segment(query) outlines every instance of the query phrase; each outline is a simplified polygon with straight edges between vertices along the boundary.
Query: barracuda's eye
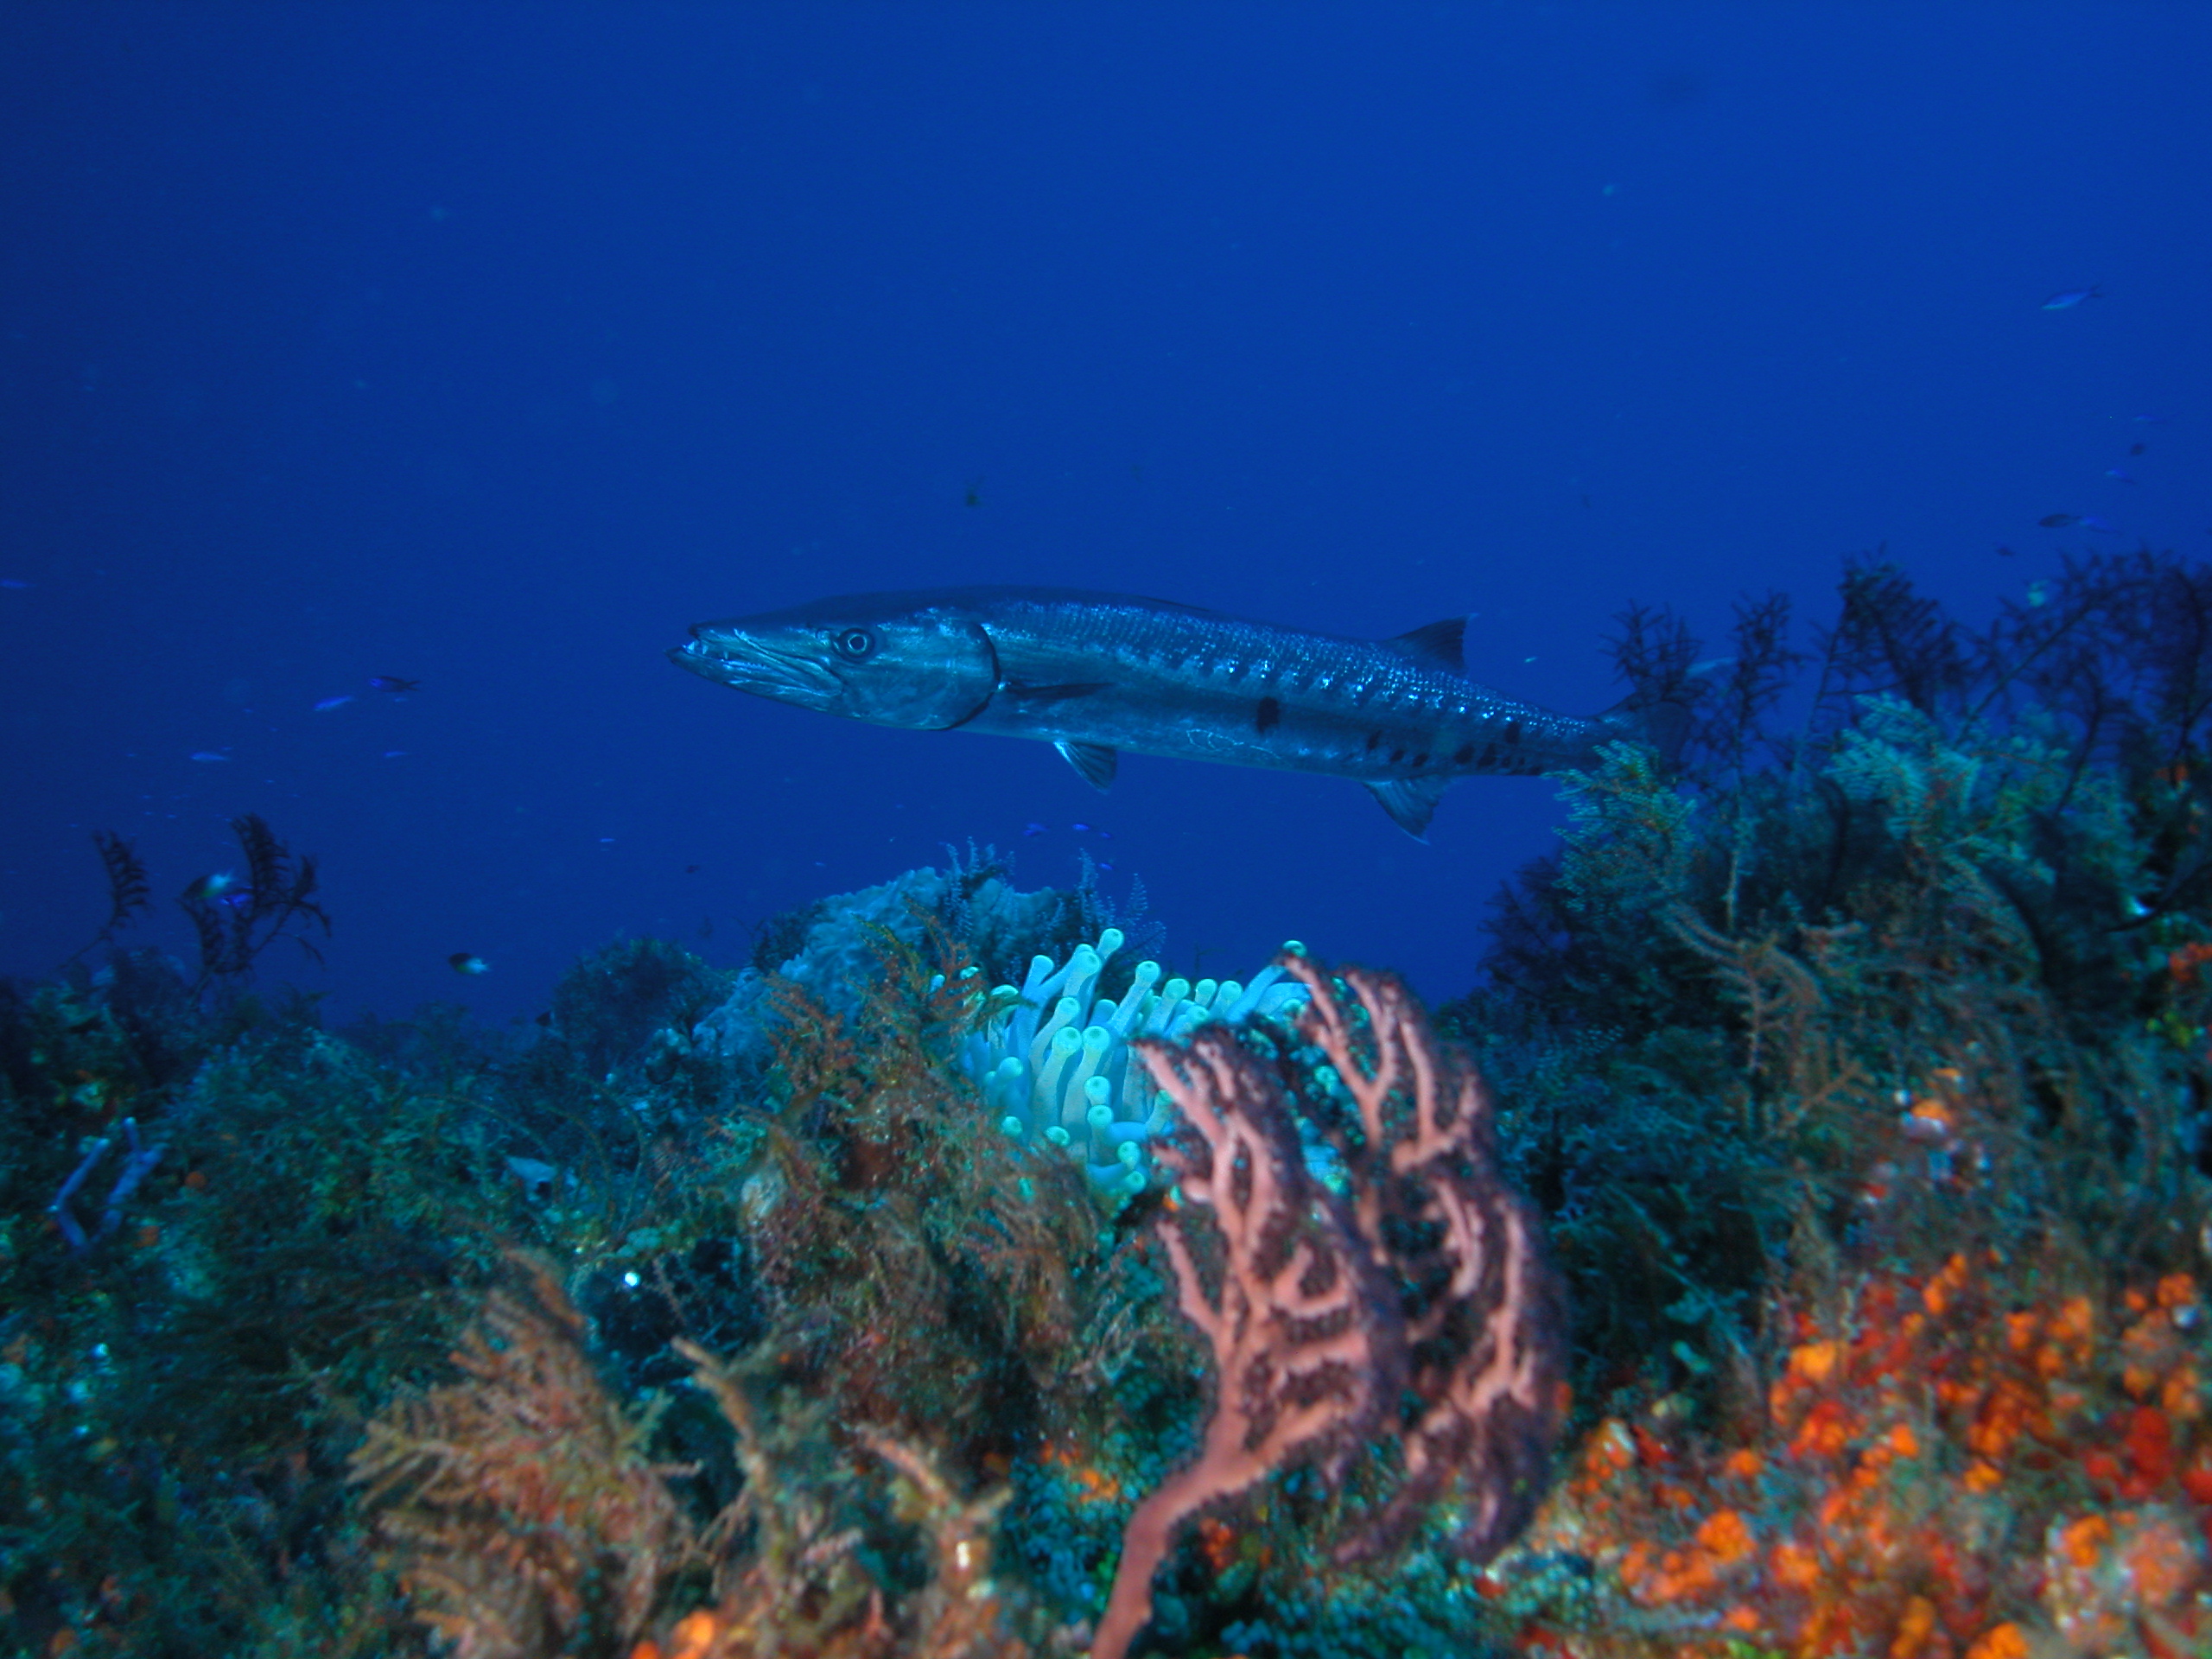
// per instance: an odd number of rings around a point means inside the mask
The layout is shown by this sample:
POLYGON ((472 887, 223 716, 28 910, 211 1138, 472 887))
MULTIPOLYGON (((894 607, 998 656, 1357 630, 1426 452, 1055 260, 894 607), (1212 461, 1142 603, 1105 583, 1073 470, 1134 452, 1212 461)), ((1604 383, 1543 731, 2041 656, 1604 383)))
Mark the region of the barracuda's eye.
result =
POLYGON ((873 654, 877 646, 877 637, 869 630, 858 626, 840 631, 834 638, 834 645, 838 652, 848 660, 861 661, 873 654))

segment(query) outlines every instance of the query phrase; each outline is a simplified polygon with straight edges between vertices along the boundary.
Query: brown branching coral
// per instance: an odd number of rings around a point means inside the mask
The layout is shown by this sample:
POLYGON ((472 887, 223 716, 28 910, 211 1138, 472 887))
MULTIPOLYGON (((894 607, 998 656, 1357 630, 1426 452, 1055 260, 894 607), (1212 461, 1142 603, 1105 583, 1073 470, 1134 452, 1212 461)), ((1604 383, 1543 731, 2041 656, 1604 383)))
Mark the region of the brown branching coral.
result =
MULTIPOLYGON (((1734 939, 1706 925, 1688 906, 1676 906, 1666 918, 1671 932, 1708 963, 1725 995, 1738 1007, 1744 1028, 1746 1122, 1751 1131, 1766 1136, 1795 1134, 1806 1122, 1851 1109, 1871 1088, 1864 1067, 1827 1027, 1828 1004, 1815 967, 1784 949, 1778 937, 1734 939)), ((1834 930, 1803 930, 1812 945, 1834 944, 1834 930)))
MULTIPOLYGON (((853 1472, 842 1458, 804 1472, 794 1466, 803 1456, 818 1466, 828 1447, 819 1422, 767 1422, 755 1408, 742 1380, 702 1348, 680 1338, 674 1346, 693 1366, 696 1383, 712 1395, 735 1435, 734 1449, 744 1484, 709 1530, 706 1543, 715 1561, 714 1607, 692 1612, 672 1630, 664 1650, 696 1659, 780 1652, 848 1659, 888 1659, 893 1631, 885 1615, 881 1592, 858 1560, 863 1532, 851 1523, 853 1472)), ((658 1653, 663 1644, 639 1644, 635 1656, 658 1653)))
POLYGON ((843 1022, 796 986, 778 988, 778 1055, 790 1094, 745 1185, 746 1236, 768 1305, 785 1380, 834 1400, 847 1421, 875 1423, 969 1463, 991 1447, 1003 1452, 1077 1361, 1071 1337, 1091 1312, 1096 1294, 1077 1285, 1075 1270, 1097 1253, 1098 1217, 1079 1171, 1063 1160, 1036 1160, 1005 1135, 979 1132, 972 1095, 947 1072, 946 1056, 981 1002, 956 945, 925 925, 931 963, 887 931, 877 936, 875 980, 853 1019, 843 1022))
POLYGON ((916 1448, 880 1432, 861 1430, 861 1440, 901 1476, 902 1516, 922 1524, 932 1560, 931 1580, 912 1604, 918 1637, 907 1651, 918 1656, 943 1656, 943 1659, 1018 1659, 1027 1649, 1007 1632, 1001 1603, 989 1575, 992 1556, 990 1529, 1012 1492, 1003 1485, 977 1499, 962 1502, 931 1460, 916 1448))
POLYGON ((777 1018, 772 1034, 777 1059, 786 1081, 791 1116, 801 1116, 822 1095, 851 1091, 857 1077, 860 1056, 849 1029, 825 1009, 818 997, 805 987, 779 976, 769 981, 768 999, 777 1018))
POLYGON ((931 1568, 927 1582, 912 1595, 888 1596, 881 1573, 862 1565, 885 1541, 855 1520, 863 1462, 841 1449, 831 1469, 819 1467, 830 1443, 817 1424, 770 1423, 755 1407, 741 1376, 697 1345, 679 1339, 676 1344, 734 1430, 743 1489, 708 1531, 704 1546, 715 1560, 715 1603, 678 1619, 663 1641, 643 1641, 630 1651, 634 1659, 1020 1659, 1031 1650, 1010 1631, 1007 1605, 993 1580, 990 1529, 1011 1492, 1005 1486, 963 1502, 929 1453, 898 1436, 865 1425, 850 1430, 850 1440, 895 1473, 898 1520, 918 1529, 931 1568))
POLYGON ((471 1380, 399 1402, 374 1421, 353 1460, 353 1476, 384 1508, 378 1527, 403 1556, 402 1577, 423 1621, 451 1641, 458 1659, 513 1659, 629 1641, 643 1628, 665 1573, 696 1552, 696 1543, 658 1469, 644 1456, 652 1416, 626 1414, 602 1386, 582 1345, 584 1324, 544 1262, 517 1255, 524 1282, 515 1290, 495 1290, 454 1360, 471 1380))
POLYGON ((1217 1387, 1198 1456, 1142 1500, 1128 1520, 1113 1590, 1091 1649, 1092 1659, 1121 1659, 1151 1614, 1151 1580, 1184 1520, 1296 1464, 1318 1463, 1333 1484, 1364 1445, 1395 1441, 1398 1465, 1393 1491, 1345 1529, 1332 1551, 1341 1562, 1387 1551, 1441 1497, 1455 1499, 1454 1543, 1476 1560, 1493 1555, 1532 1514, 1564 1407, 1559 1295, 1532 1210, 1502 1182, 1495 1162, 1490 1102, 1470 1065, 1438 1044, 1412 995, 1393 976, 1348 971, 1349 1002, 1319 969, 1294 955, 1284 964, 1313 994, 1300 1034, 1319 1051, 1353 1110, 1349 1126, 1307 1108, 1341 1158, 1347 1178, 1339 1194, 1310 1173, 1290 1098, 1274 1071, 1223 1027, 1203 1029, 1186 1050, 1147 1041, 1142 1058, 1180 1113, 1190 1140, 1161 1151, 1189 1209, 1209 1212, 1221 1260, 1210 1284, 1186 1211, 1160 1229, 1184 1313, 1211 1349, 1217 1387))
POLYGON ((652 1464, 644 1453, 656 1414, 624 1412, 600 1382, 584 1350, 584 1324, 541 1260, 517 1256, 525 1284, 493 1292, 455 1360, 470 1379, 398 1404, 372 1422, 353 1471, 383 1510, 378 1529, 399 1551, 401 1578, 421 1619, 449 1642, 459 1659, 531 1659, 561 1653, 757 1659, 1018 1659, 1027 1649, 1009 1630, 1008 1603, 991 1576, 991 1526, 1009 1494, 1004 1486, 963 1501, 929 1452, 887 1430, 864 1426, 833 1434, 825 1412, 795 1410, 772 1420, 756 1408, 741 1376, 688 1340, 674 1343, 734 1432, 741 1490, 710 1525, 694 1528, 665 1483, 695 1468, 652 1464), (900 1594, 882 1567, 887 1535, 870 1491, 886 1465, 894 1478, 897 1521, 915 1530, 931 1571, 918 1591, 900 1594), (710 1569, 715 1602, 677 1622, 664 1642, 639 1638, 683 1568, 710 1569))

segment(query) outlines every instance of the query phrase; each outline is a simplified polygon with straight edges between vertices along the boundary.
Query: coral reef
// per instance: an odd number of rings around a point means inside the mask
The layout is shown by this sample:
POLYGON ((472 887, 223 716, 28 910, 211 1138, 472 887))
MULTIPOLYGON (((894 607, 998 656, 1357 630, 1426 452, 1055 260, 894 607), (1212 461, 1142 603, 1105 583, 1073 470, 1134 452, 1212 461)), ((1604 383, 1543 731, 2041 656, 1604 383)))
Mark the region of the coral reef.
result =
POLYGON ((1499 1089, 1507 1165, 1546 1209, 1574 1304, 1580 1470, 1486 1586, 1520 1646, 1580 1655, 2179 1653, 2202 1646, 2202 1507, 2186 1482, 2208 1355, 2192 1290, 2206 1272, 2207 1004, 2191 947, 2209 935, 2202 766, 2212 653, 2212 570, 2151 554, 2075 564, 2042 606, 2008 605, 1977 635, 1946 617, 1891 564, 1867 561, 1846 572, 1839 621, 1798 654, 1778 601, 1745 606, 1729 675, 1699 695, 1697 641, 1663 615, 1626 618, 1623 667, 1697 698, 1683 787, 1625 748, 1567 783, 1571 817, 1560 849, 1500 898, 1488 982, 1450 1013, 1499 1089), (2155 1333, 2164 1370, 2126 1363, 2155 1333))
POLYGON ((1432 1019, 1391 978, 1286 958, 1282 980, 1181 987, 1096 886, 1025 894, 988 849, 779 918, 728 967, 656 939, 620 940, 575 964, 537 1027, 486 1032, 449 1007, 324 1031, 311 1001, 267 985, 273 940, 323 929, 310 868, 242 820, 248 882, 195 881, 212 929, 197 969, 115 945, 152 891, 129 846, 105 837, 108 924, 49 982, 0 987, 0 1649, 40 1655, 573 1654, 593 1659, 977 1659, 1170 1652, 1205 1659, 1389 1659, 1510 1650, 1588 1659, 2171 1659, 2212 1645, 2212 569, 2150 553, 2091 561, 1969 630, 1878 557, 1848 568, 1834 623, 1796 639, 1780 600, 1748 600, 1717 652, 1664 612, 1627 614, 1615 651, 1637 695, 1688 710, 1681 768, 1625 744, 1567 777, 1560 845, 1498 896, 1480 982, 1432 1019))
POLYGON ((543 1261, 524 1260, 522 1287, 494 1289, 453 1361, 468 1380, 399 1399, 374 1419, 351 1459, 352 1474, 378 1512, 378 1529, 408 1562, 401 1579, 421 1620, 448 1638, 458 1659, 513 1659, 634 1639, 649 1615, 663 1575, 697 1547, 659 1470, 645 1455, 652 1418, 625 1412, 601 1387, 583 1345, 584 1324, 543 1261))

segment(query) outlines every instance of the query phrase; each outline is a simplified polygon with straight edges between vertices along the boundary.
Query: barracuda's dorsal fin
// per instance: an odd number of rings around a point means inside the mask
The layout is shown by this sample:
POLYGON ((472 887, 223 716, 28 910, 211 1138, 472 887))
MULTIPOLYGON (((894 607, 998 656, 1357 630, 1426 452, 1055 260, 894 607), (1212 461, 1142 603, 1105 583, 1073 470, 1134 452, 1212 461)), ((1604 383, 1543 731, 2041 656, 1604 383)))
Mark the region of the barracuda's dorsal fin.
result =
POLYGON ((1117 750, 1109 746, 1063 740, 1056 742, 1053 746, 1086 782, 1102 791, 1107 789, 1116 776, 1118 757, 1117 750))
POLYGON ((1448 777, 1427 777, 1366 783, 1366 786, 1395 823, 1417 841, 1427 842, 1426 830, 1440 797, 1452 780, 1448 777))
POLYGON ((1457 674, 1465 674, 1464 637, 1466 618, 1462 614, 1437 621, 1382 642, 1418 664, 1457 674))

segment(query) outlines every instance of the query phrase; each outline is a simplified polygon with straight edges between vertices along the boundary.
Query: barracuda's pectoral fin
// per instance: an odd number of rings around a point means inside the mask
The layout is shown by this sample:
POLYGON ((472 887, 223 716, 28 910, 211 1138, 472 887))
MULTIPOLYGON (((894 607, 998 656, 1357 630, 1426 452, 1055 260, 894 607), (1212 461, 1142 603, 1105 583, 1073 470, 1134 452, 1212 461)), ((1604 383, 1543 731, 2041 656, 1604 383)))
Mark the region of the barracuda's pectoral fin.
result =
POLYGON ((1039 685, 1007 680, 998 687, 999 694, 1027 706, 1059 702, 1110 689, 1110 682, 1083 682, 1039 685))
POLYGON ((1058 741, 1053 746, 1084 780, 1101 791, 1107 790, 1116 776, 1118 759, 1117 750, 1109 746, 1069 741, 1058 741))
POLYGON ((1391 819, 1416 841, 1427 842, 1426 830, 1438 803, 1452 779, 1448 777, 1395 779, 1385 782, 1370 782, 1365 785, 1391 819))
POLYGON ((1417 664, 1457 674, 1465 674, 1464 638, 1466 617, 1455 615, 1425 626, 1382 642, 1417 664))

